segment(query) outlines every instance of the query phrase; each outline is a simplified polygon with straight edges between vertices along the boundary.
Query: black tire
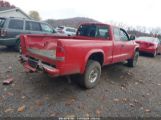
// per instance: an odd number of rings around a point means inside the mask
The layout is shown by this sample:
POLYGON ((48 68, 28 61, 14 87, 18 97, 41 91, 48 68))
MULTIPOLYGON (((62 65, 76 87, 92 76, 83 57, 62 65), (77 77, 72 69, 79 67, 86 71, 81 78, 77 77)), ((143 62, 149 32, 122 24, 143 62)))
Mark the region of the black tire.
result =
POLYGON ((15 51, 20 52, 20 40, 17 40, 16 44, 14 48, 15 48, 15 51))
POLYGON ((81 86, 87 89, 90 89, 96 86, 99 81, 101 73, 101 66, 99 62, 93 60, 89 60, 87 64, 86 69, 84 74, 80 76, 79 83, 81 86))
POLYGON ((139 56, 139 51, 135 51, 135 53, 133 59, 128 60, 128 66, 131 67, 135 67, 137 64, 139 56))

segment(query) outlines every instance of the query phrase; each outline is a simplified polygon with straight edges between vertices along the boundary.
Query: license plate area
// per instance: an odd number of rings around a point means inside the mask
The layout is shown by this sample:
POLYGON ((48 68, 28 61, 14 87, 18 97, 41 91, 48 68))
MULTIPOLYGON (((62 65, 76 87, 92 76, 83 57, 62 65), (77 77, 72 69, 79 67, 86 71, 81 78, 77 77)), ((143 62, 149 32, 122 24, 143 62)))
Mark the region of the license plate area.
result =
POLYGON ((31 67, 36 68, 37 68, 38 64, 38 61, 31 59, 29 59, 28 62, 31 67))

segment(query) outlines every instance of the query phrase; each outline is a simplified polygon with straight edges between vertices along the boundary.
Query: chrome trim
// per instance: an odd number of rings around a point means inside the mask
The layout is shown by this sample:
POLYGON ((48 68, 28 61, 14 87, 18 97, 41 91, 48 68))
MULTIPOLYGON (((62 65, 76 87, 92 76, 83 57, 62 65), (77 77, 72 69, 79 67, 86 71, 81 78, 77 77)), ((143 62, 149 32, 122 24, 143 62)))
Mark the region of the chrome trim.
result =
POLYGON ((56 60, 56 50, 43 50, 37 49, 29 48, 27 49, 30 53, 35 54, 49 58, 53 60, 56 60))
POLYGON ((28 61, 29 58, 23 55, 20 55, 20 58, 25 61, 28 61))

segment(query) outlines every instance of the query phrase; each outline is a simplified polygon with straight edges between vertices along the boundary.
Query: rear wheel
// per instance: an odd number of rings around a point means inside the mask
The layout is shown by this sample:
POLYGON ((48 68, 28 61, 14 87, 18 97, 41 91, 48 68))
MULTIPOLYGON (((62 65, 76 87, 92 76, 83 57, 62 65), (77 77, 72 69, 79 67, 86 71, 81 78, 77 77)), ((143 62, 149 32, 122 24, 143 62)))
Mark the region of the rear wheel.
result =
POLYGON ((101 73, 101 66, 99 62, 91 60, 89 60, 87 64, 86 69, 84 74, 80 76, 80 78, 79 82, 81 86, 87 89, 89 89, 95 87, 99 81, 101 73))
POLYGON ((135 67, 137 64, 139 56, 139 51, 135 51, 135 53, 133 59, 128 60, 128 66, 133 67, 135 67))

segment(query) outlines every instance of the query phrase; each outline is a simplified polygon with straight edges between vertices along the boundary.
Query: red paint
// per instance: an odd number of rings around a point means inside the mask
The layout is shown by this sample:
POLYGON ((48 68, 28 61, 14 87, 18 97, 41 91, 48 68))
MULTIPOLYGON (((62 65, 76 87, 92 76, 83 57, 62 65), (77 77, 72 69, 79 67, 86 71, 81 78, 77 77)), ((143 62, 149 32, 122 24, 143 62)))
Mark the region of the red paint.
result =
MULTIPOLYGON (((24 56, 33 58, 40 62, 40 60, 43 64, 41 65, 41 69, 42 69, 49 74, 53 76, 57 76, 75 74, 77 73, 82 74, 84 73, 87 62, 89 60, 90 56, 94 54, 98 54, 102 56, 103 57, 102 62, 102 66, 124 61, 125 60, 133 58, 134 53, 135 51, 139 46, 135 42, 131 40, 127 41, 115 41, 114 36, 113 29, 114 27, 110 25, 102 24, 96 24, 95 22, 95 25, 108 26, 110 35, 107 39, 79 36, 75 36, 71 37, 67 36, 62 36, 40 35, 21 35, 21 39, 22 55, 24 56), (44 50, 44 51, 48 50, 47 52, 51 51, 54 50, 57 52, 55 53, 53 52, 53 56, 55 55, 55 58, 44 57, 44 56, 37 54, 32 53, 27 50, 29 48, 40 50, 44 50), (49 65, 47 68, 43 65, 47 63, 49 65)), ((28 63, 28 61, 23 61, 22 57, 23 64, 28 63)), ((30 66, 32 71, 36 70, 30 66)), ((47 55, 46 52, 45 55, 47 55)))
MULTIPOLYGON (((156 53, 161 53, 161 44, 149 41, 147 41, 143 39, 140 40, 138 37, 138 40, 135 40, 137 44, 138 43, 140 46, 139 51, 142 52, 144 52, 154 54, 156 50, 158 52, 156 53)), ((153 39, 157 39, 155 38, 150 38, 153 39)))

